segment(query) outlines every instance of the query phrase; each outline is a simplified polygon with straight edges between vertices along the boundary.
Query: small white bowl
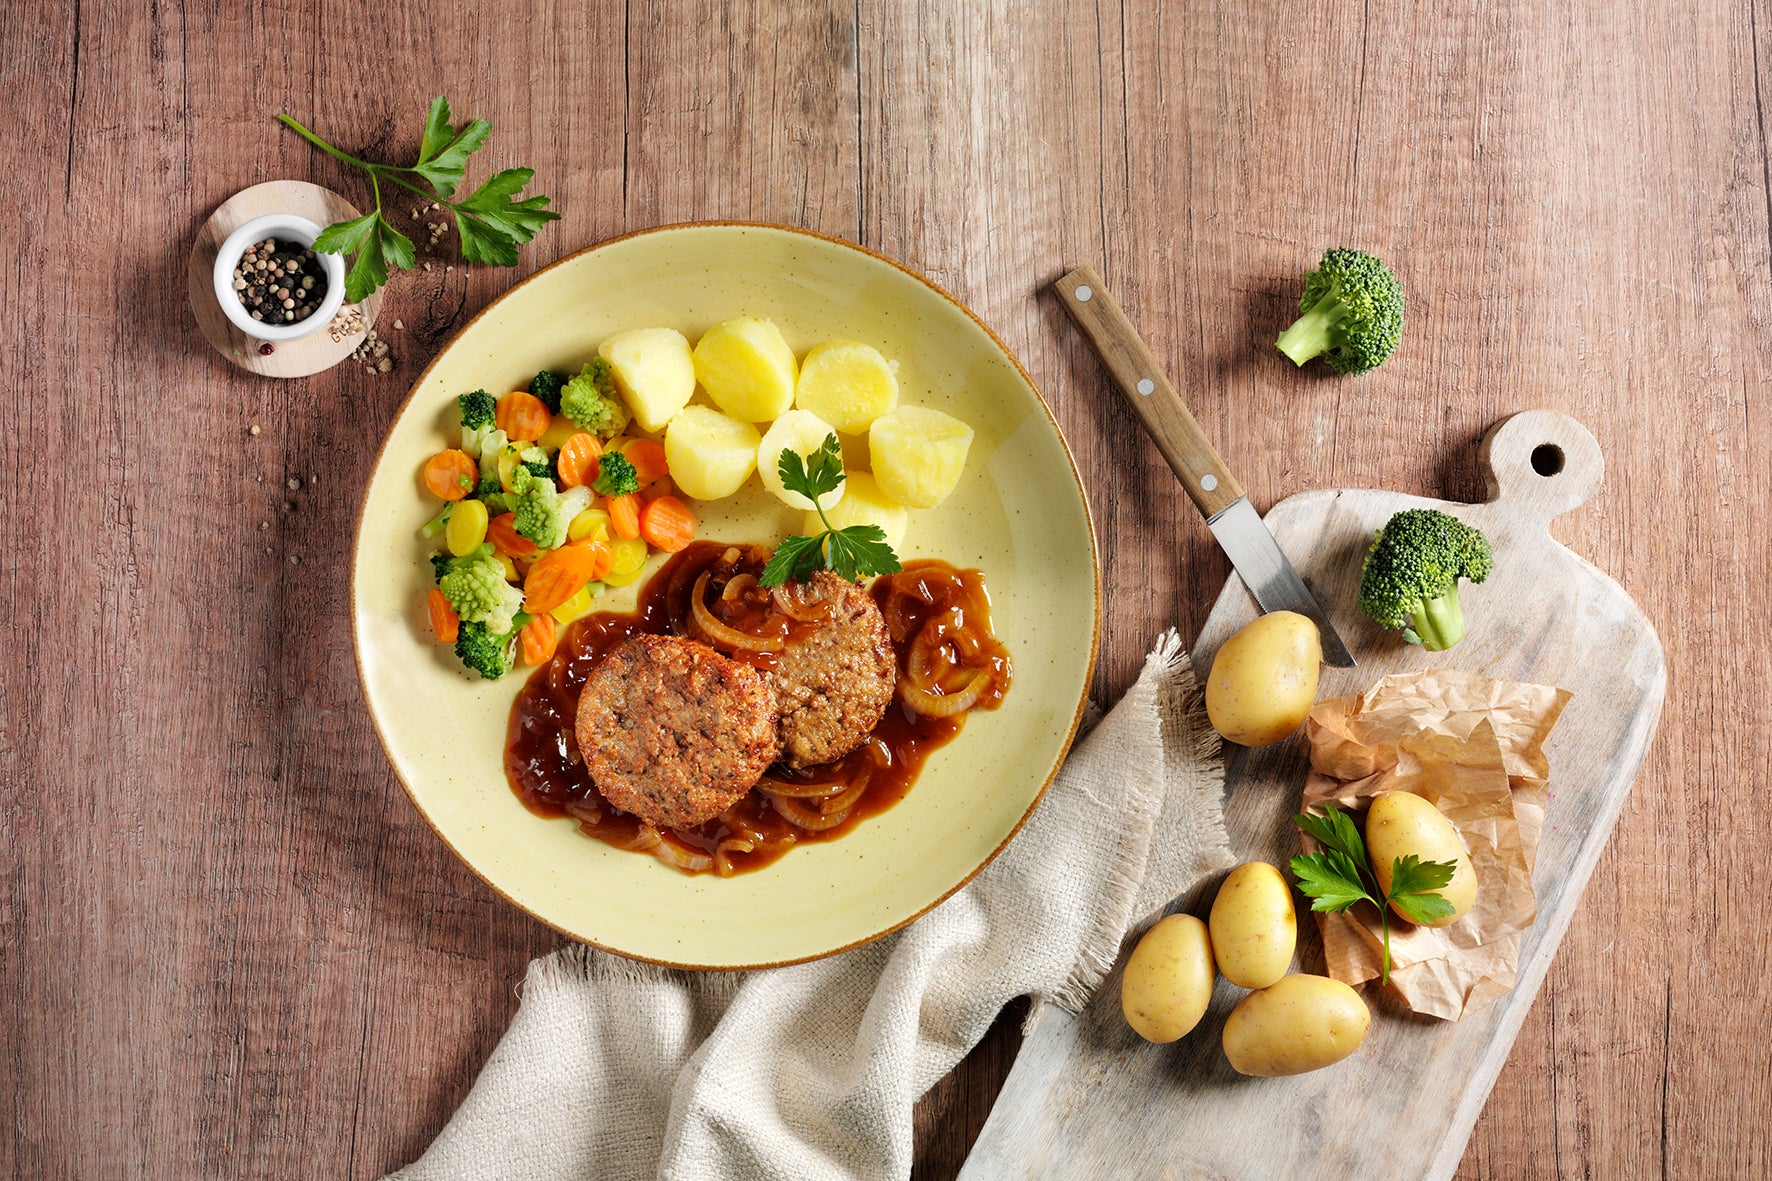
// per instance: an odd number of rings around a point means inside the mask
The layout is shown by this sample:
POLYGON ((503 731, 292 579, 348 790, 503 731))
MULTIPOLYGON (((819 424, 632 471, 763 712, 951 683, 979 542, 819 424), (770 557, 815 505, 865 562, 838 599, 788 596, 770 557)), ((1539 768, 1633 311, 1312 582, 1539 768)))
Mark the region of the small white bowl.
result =
POLYGON ((289 214, 269 214, 248 221, 232 232, 218 249, 213 274, 215 294, 221 308, 230 321, 244 333, 256 339, 275 342, 302 339, 319 331, 331 322, 343 303, 345 280, 343 256, 335 254, 317 254, 327 279, 327 293, 318 308, 306 319, 292 324, 276 325, 253 319, 233 287, 233 271, 249 246, 268 237, 311 247, 322 228, 305 218, 289 214))

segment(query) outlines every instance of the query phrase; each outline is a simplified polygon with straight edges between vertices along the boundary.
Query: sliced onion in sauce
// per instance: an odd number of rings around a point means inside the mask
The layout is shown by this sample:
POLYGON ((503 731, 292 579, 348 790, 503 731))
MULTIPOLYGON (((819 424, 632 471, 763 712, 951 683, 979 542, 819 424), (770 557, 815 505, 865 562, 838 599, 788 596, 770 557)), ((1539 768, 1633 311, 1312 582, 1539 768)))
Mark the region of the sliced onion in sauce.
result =
POLYGON ((913 679, 907 679, 900 685, 900 696, 906 706, 925 717, 938 718, 950 717, 971 708, 979 699, 991 682, 991 677, 982 670, 971 670, 971 674, 961 688, 953 692, 939 693, 918 685, 913 679))
POLYGON ((804 597, 807 584, 795 581, 770 587, 770 594, 777 608, 790 618, 802 623, 813 623, 829 621, 832 616, 833 599, 826 595, 810 602, 804 597))
POLYGON ((757 788, 769 795, 797 799, 827 799, 832 798, 851 786, 847 781, 840 780, 832 783, 808 784, 793 783, 765 775, 758 781, 757 788))
POLYGON ((705 639, 714 645, 749 651, 778 652, 786 645, 783 637, 760 637, 737 630, 715 618, 705 603, 708 575, 705 570, 697 579, 690 596, 691 614, 697 628, 705 639))

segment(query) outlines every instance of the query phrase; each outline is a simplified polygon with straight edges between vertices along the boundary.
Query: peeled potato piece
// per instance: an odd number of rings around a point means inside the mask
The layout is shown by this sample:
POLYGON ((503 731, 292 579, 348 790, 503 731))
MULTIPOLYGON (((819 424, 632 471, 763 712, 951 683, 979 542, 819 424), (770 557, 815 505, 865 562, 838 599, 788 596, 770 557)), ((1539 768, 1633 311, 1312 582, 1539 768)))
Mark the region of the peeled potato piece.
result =
POLYGON ((874 421, 869 430, 869 447, 872 472, 883 494, 910 508, 934 508, 951 493, 959 481, 974 432, 965 422, 941 412, 918 407, 903 407, 874 421))
POLYGON ((670 476, 679 491, 696 500, 715 500, 731 495, 748 479, 757 462, 760 435, 753 426, 705 406, 687 406, 673 417, 665 434, 664 445, 670 476))
MULTIPOLYGON (((854 472, 847 475, 842 500, 825 514, 833 528, 842 529, 859 524, 872 524, 880 527, 894 551, 902 556, 901 549, 908 522, 908 512, 881 492, 873 475, 866 472, 854 472)), ((817 513, 808 510, 801 532, 807 536, 816 536, 826 528, 817 513)))
POLYGON ((771 321, 742 315, 723 322, 708 331, 693 349, 694 374, 719 408, 735 419, 747 422, 765 422, 776 418, 792 407, 797 373, 796 358, 777 327, 771 321))
MULTIPOLYGON (((758 471, 764 485, 771 493, 792 507, 810 511, 814 507, 812 501, 803 494, 788 491, 783 487, 779 472, 780 454, 789 449, 804 457, 818 451, 835 432, 833 427, 812 413, 802 410, 790 410, 778 417, 761 439, 756 458, 758 471)), ((828 511, 843 500, 848 480, 819 498, 819 506, 828 511)))
POLYGON ((615 384, 643 431, 653 432, 663 428, 688 402, 694 391, 696 373, 687 339, 671 328, 643 328, 619 332, 602 343, 598 353, 611 364, 615 384))
POLYGON ((807 355, 801 367, 795 395, 795 405, 820 416, 845 434, 863 434, 875 419, 896 409, 899 385, 887 359, 873 346, 857 341, 833 340, 816 345, 807 355))

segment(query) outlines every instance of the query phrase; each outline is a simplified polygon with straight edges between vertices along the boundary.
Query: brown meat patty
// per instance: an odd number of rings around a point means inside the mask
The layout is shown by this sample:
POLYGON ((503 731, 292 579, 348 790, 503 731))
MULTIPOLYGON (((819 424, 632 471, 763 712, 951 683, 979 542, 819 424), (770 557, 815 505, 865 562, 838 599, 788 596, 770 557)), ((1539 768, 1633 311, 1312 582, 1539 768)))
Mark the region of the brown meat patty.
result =
POLYGON ((879 721, 893 698, 897 670, 896 659, 886 624, 876 604, 862 587, 823 570, 810 579, 803 593, 808 600, 829 602, 829 619, 803 638, 792 641, 779 653, 775 668, 764 674, 779 698, 781 760, 792 768, 804 768, 830 762, 858 748, 879 721))
POLYGON ((642 634, 612 647, 589 675, 579 700, 575 728, 579 749, 593 783, 609 803, 657 827, 693 827, 720 814, 749 791, 775 757, 778 748, 775 693, 754 668, 721 655, 703 644, 679 637, 642 634))

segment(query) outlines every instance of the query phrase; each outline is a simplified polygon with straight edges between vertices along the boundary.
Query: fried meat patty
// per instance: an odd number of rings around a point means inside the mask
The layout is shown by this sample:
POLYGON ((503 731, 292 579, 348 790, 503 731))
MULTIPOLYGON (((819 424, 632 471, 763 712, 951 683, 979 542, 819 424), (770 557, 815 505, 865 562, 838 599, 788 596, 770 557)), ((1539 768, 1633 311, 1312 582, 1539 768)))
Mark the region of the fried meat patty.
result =
POLYGON ((822 570, 807 582, 803 593, 808 600, 828 602, 829 617, 803 638, 792 640, 777 656, 776 666, 764 675, 778 697, 781 761, 797 770, 833 761, 857 748, 880 720, 893 697, 898 667, 884 618, 865 588, 822 570))
POLYGON ((686 638, 641 634, 611 648, 588 676, 578 704, 575 728, 579 749, 593 783, 610 804, 657 827, 691 827, 717 816, 751 789, 778 752, 776 694, 755 669, 686 638))

